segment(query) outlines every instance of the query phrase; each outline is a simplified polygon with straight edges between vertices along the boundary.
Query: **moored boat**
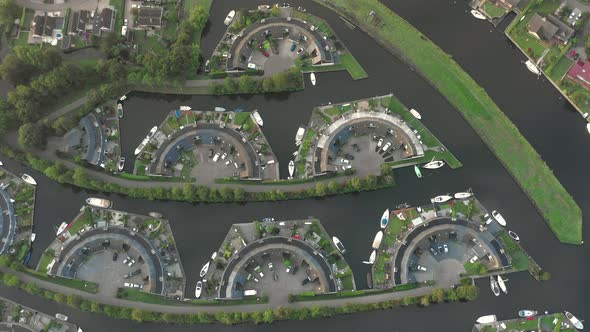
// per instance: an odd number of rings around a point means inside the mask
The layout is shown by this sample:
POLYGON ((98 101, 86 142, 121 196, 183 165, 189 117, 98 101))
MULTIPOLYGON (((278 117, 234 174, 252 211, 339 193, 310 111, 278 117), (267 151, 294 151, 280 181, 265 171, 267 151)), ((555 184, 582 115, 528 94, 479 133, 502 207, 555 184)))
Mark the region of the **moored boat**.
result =
POLYGON ((590 133, 590 124, 589 122, 586 126, 588 132, 590 133))
POLYGON ((383 214, 381 218, 380 225, 382 229, 386 228, 387 225, 389 221, 390 214, 390 210, 388 208, 383 214))
POLYGON ((288 167, 289 175, 290 178, 292 178, 294 174, 295 168, 295 164, 293 160, 290 160, 288 167))
POLYGON ((306 128, 304 126, 300 126, 297 131, 295 140, 296 144, 296 145, 300 145, 303 140, 306 128))
POLYGON ((343 254, 347 251, 346 250, 343 245, 342 243, 337 237, 333 236, 332 239, 333 242, 337 249, 343 254))
POLYGON ((158 129, 158 126, 153 126, 155 127, 152 127, 149 133, 148 137, 151 138, 152 138, 158 129))
POLYGON ((0 161, 0 166, 3 166, 4 165, 2 161, 0 161))
POLYGON ((431 200, 432 203, 443 203, 453 198, 453 197, 447 194, 448 195, 440 195, 433 198, 431 200))
POLYGON ((113 203, 110 200, 98 198, 87 198, 86 201, 87 204, 98 208, 103 208, 107 209, 112 207, 113 203))
POLYGON ((564 314, 568 320, 573 324, 576 329, 584 329, 584 327, 583 323, 572 314, 570 312, 566 311, 564 311, 564 314))
POLYGON ((310 76, 310 80, 313 86, 315 86, 317 82, 316 79, 315 73, 311 73, 310 76))
POLYGON ((148 143, 150 139, 149 136, 145 138, 144 138, 137 148, 135 149, 134 153, 135 155, 139 155, 143 150, 148 143))
POLYGON ((189 106, 180 106, 179 109, 181 111, 190 111, 192 108, 189 106))
POLYGON ((215 260, 217 256, 217 251, 215 252, 211 255, 211 260, 215 260))
POLYGON ((508 231, 509 236, 513 239, 518 242, 519 240, 520 242, 520 239, 518 235, 514 232, 512 231, 508 231))
POLYGON ((420 119, 421 119, 421 114, 417 111, 415 109, 411 109, 410 112, 415 118, 420 119))
POLYGON ((422 176, 420 169, 416 164, 414 167, 414 169, 415 173, 418 178, 421 178, 422 176))
POLYGON ((500 294, 500 290, 498 284, 496 280, 493 276, 490 276, 490 286, 492 291, 495 296, 499 296, 500 294))
POLYGON ((502 292, 506 294, 508 294, 507 288, 505 282, 508 279, 504 280, 499 274, 497 277, 498 285, 502 292))
POLYGON ((480 324, 487 324, 492 323, 497 321, 497 319, 496 315, 484 315, 486 316, 482 316, 477 319, 476 322, 480 324))
POLYGON ((127 97, 128 96, 124 95, 120 97, 119 101, 123 101, 127 99, 127 97))
POLYGON ((57 237, 58 236, 67 228, 68 224, 66 222, 62 222, 56 232, 57 237))
POLYGON ((463 199, 468 198, 474 195, 470 192, 457 192, 459 193, 455 193, 454 196, 455 199, 463 199))
POLYGON ((527 60, 525 63, 527 67, 528 70, 537 75, 539 75, 541 74, 541 70, 539 68, 535 63, 530 60, 527 60))
POLYGON ((494 210, 493 212, 492 210, 492 215, 497 222, 502 226, 506 226, 506 221, 503 217, 498 211, 494 210))
POLYGON ((260 115, 258 111, 257 110, 253 110, 255 111, 251 112, 251 115, 255 122, 261 127, 263 126, 263 120, 260 115))
POLYGON ((270 6, 268 5, 259 5, 258 8, 258 10, 269 10, 270 8, 270 6))
POLYGON ((484 20, 486 19, 485 15, 484 15, 480 12, 476 10, 471 10, 471 14, 476 18, 479 19, 484 20))
POLYGON ((374 250, 371 254, 368 261, 363 261, 364 264, 369 264, 369 265, 374 263, 376 259, 376 251, 374 250))
POLYGON ((36 233, 31 233, 30 240, 31 243, 35 241, 36 235, 36 233))
POLYGON ((198 281, 196 285, 195 294, 195 296, 197 299, 200 298, 202 291, 202 281, 198 281))
POLYGON ((438 160, 434 160, 434 159, 430 162, 429 162, 422 166, 423 168, 428 169, 437 169, 442 167, 445 165, 444 161, 438 160))
POLYGON ((215 107, 214 110, 216 112, 225 112, 226 110, 225 108, 221 107, 215 107))
POLYGON ((118 171, 120 172, 124 169, 125 161, 125 157, 121 157, 119 160, 118 165, 118 171))
POLYGON ((231 10, 226 17, 224 21, 225 26, 230 25, 234 18, 236 13, 235 10, 231 10))
POLYGON ((378 231, 375 236, 372 244, 372 248, 376 250, 379 249, 383 237, 383 233, 382 231, 378 231))
POLYGON ((537 315, 538 313, 538 311, 530 310, 523 309, 518 312, 518 315, 523 318, 533 317, 537 315))
POLYGON ((205 276, 208 271, 210 264, 210 262, 207 262, 202 268, 199 275, 200 275, 201 278, 205 276))
POLYGON ((124 114, 123 110, 123 106, 121 102, 117 103, 117 112, 118 116, 120 119, 123 118, 124 114))
POLYGON ((36 186, 37 184, 36 180, 31 176, 27 174, 22 174, 21 179, 27 183, 32 185, 36 186))

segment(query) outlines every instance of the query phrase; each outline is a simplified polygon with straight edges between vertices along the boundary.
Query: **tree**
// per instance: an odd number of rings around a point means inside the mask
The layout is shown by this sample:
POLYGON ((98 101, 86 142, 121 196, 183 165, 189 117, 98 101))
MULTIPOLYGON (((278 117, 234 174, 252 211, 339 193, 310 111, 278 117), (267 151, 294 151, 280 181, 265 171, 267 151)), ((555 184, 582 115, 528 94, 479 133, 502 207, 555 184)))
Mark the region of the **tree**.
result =
POLYGON ((20 280, 16 276, 9 274, 4 274, 3 279, 3 281, 7 286, 11 287, 15 287, 19 285, 20 284, 20 280))
POLYGON ((209 15, 208 11, 206 11, 202 6, 198 6, 194 8, 193 8, 190 14, 189 21, 192 26, 194 30, 198 31, 202 30, 205 26, 207 22, 209 15))
POLYGON ((338 184, 336 182, 332 181, 331 180, 328 184, 328 191, 332 194, 334 194, 338 192, 339 188, 338 184))
POLYGON ((264 311, 263 316, 263 321, 268 324, 270 324, 274 322, 274 314, 272 310, 273 309, 268 309, 264 311))
POLYGON ((356 177, 355 177, 350 180, 350 185, 352 189, 356 190, 360 190, 362 186, 362 183, 360 179, 356 177))
POLYGON ((239 77, 238 81, 239 91, 243 93, 251 92, 255 92, 257 85, 256 81, 251 77, 247 75, 243 75, 239 77))
POLYGON ((431 299, 430 300, 435 303, 439 303, 443 301, 445 297, 445 293, 443 289, 438 288, 434 290, 431 295, 431 299))
POLYGON ((243 202, 245 199, 245 193, 244 189, 240 188, 235 188, 234 191, 234 199, 239 202, 243 202))
POLYGON ((39 147, 43 147, 44 143, 43 139, 44 139, 41 128, 31 123, 26 123, 19 128, 19 144, 24 147, 29 148, 39 147))
POLYGON ((430 305, 430 300, 428 296, 424 296, 420 298, 420 305, 425 307, 430 305))
POLYGON ((17 17, 18 18, 21 13, 21 9, 14 0, 0 0, 0 23, 8 27, 11 27, 17 17))
POLYGON ((447 292, 447 294, 446 299, 451 302, 459 301, 457 300, 459 299, 455 290, 456 289, 449 289, 447 292))
POLYGON ((318 196, 324 196, 327 194, 326 187, 323 182, 318 182, 316 185, 315 190, 315 194, 318 196))

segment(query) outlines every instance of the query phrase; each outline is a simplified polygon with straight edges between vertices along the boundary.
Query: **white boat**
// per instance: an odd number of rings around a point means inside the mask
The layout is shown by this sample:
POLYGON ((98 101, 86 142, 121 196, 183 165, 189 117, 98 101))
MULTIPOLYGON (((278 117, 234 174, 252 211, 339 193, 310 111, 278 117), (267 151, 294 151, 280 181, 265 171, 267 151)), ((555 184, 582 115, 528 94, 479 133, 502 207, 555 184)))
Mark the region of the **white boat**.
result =
POLYGON ((2 161, 0 161, 0 166, 3 166, 4 165, 2 161))
POLYGON ((189 106, 180 106, 179 109, 181 111, 189 111, 193 109, 189 106))
POLYGON ((431 202, 434 203, 443 203, 453 198, 452 196, 448 195, 440 195, 431 199, 431 202))
POLYGON ((149 143, 150 137, 148 136, 149 137, 144 138, 140 144, 135 150, 134 153, 135 155, 139 155, 143 150, 148 143, 149 143))
POLYGON ((537 65, 533 62, 529 60, 528 59, 525 63, 527 67, 528 70, 537 75, 540 75, 541 73, 541 71, 537 65))
POLYGON ((226 26, 230 25, 234 18, 236 13, 235 10, 231 10, 226 17, 224 21, 224 23, 226 26))
POLYGON ((270 8, 270 6, 268 5, 259 5, 258 8, 258 10, 269 10, 270 8))
POLYGON ((497 319, 496 315, 484 315, 486 316, 482 316, 477 319, 476 322, 480 324, 486 324, 493 323, 497 321, 497 319))
MULTIPOLYGON (((590 133, 590 124, 589 122, 586 126, 588 132, 590 133)), ((0 165, 1 167, 1 163, 0 161, 0 165)))
POLYGON ((197 299, 200 298, 202 291, 202 282, 200 281, 198 281, 196 285, 195 294, 195 296, 197 299))
POLYGON ((370 264, 368 265, 374 264, 374 263, 376 259, 376 251, 374 250, 370 256, 369 260, 367 261, 363 261, 364 264, 370 264))
POLYGON ((98 208, 104 208, 106 209, 111 208, 113 204, 110 200, 98 198, 87 198, 86 201, 87 204, 98 208))
POLYGON ((68 321, 69 317, 65 315, 60 313, 56 313, 55 317, 60 320, 65 321, 63 322, 68 321))
POLYGON ((410 112, 415 118, 420 119, 421 119, 421 116, 419 112, 414 109, 410 109, 410 112))
POLYGON ((217 256, 217 252, 214 252, 211 257, 211 260, 215 260, 217 256))
POLYGON ((27 174, 22 174, 21 179, 27 183, 36 186, 37 184, 37 183, 33 177, 27 174))
POLYGON ((493 221, 493 218, 490 217, 489 214, 485 214, 483 218, 485 220, 485 224, 488 225, 493 221))
POLYGON ((155 127, 152 127, 149 133, 148 137, 151 138, 152 138, 158 129, 158 126, 153 126, 155 127))
POLYGON ((202 268, 199 275, 200 275, 201 278, 205 276, 208 271, 210 264, 210 262, 207 262, 202 268))
POLYGON ((509 236, 513 239, 518 242, 519 240, 520 242, 520 239, 518 235, 514 232, 512 231, 508 231, 509 236))
POLYGON ((538 311, 530 310, 523 309, 518 312, 519 317, 525 318, 532 317, 536 316, 538 313, 538 311))
POLYGON ((123 107, 122 103, 117 103, 117 112, 118 116, 120 119, 123 118, 124 114, 123 107))
POLYGON ((502 226, 506 226, 506 221, 500 213, 495 210, 493 212, 492 210, 492 215, 497 222, 502 226))
POLYGON ((505 280, 499 275, 498 274, 497 279, 498 285, 502 292, 506 294, 508 294, 507 288, 505 282, 507 279, 505 280))
POLYGON ((445 165, 444 161, 438 160, 434 160, 434 159, 430 162, 429 162, 422 166, 423 168, 428 169, 437 169, 442 167, 445 165))
POLYGON ((479 19, 484 20, 486 19, 485 15, 484 15, 480 12, 476 10, 471 10, 471 14, 476 18, 479 19))
POLYGON ((500 294, 500 290, 498 284, 496 280, 493 276, 490 276, 490 286, 492 291, 495 296, 499 296, 500 294))
POLYGON ((469 192, 457 192, 459 193, 455 193, 454 196, 455 199, 465 199, 470 197, 473 196, 473 193, 469 192))
POLYGON ((127 97, 128 96, 124 95, 120 97, 119 101, 123 101, 127 99, 127 97))
POLYGON ((78 328, 77 332, 83 332, 82 328, 78 327, 78 328))
POLYGON ((310 80, 313 86, 315 86, 317 81, 316 82, 316 78, 315 73, 311 73, 310 76, 310 80))
POLYGON ((414 165, 414 169, 415 173, 418 178, 421 178, 422 176, 420 169, 417 165, 414 165))
POLYGON ((376 250, 379 249, 383 237, 383 233, 382 231, 378 231, 375 236, 372 244, 372 248, 376 250))
POLYGON ((343 245, 342 243, 337 237, 333 236, 332 239, 333 242, 337 249, 343 254, 347 251, 346 250, 343 245))
POLYGON ((58 236, 65 230, 68 225, 66 222, 62 222, 59 227, 57 231, 56 230, 56 235, 58 236))
POLYGON ((36 235, 36 233, 31 233, 30 240, 31 243, 35 241, 36 235))
POLYGON ((289 177, 292 178, 294 174, 295 168, 295 164, 293 160, 291 160, 288 165, 289 177))
POLYGON ((118 171, 120 172, 124 169, 125 161, 125 157, 121 157, 119 160, 118 165, 118 171))
POLYGON ((572 324, 576 329, 584 329, 584 327, 583 323, 572 314, 570 312, 566 311, 564 311, 564 314, 566 317, 572 324))
POLYGON ((261 127, 263 126, 263 120, 257 110, 253 110, 255 111, 251 112, 251 115, 255 122, 261 127))
POLYGON ((226 110, 225 108, 221 107, 215 107, 214 110, 216 112, 225 112, 226 110))
POLYGON ((296 144, 300 144, 303 140, 306 128, 304 126, 300 126, 296 134, 296 139, 295 137, 296 144))
POLYGON ((387 225, 389 221, 390 214, 390 210, 388 208, 383 214, 380 221, 380 225, 382 229, 386 228, 387 225))

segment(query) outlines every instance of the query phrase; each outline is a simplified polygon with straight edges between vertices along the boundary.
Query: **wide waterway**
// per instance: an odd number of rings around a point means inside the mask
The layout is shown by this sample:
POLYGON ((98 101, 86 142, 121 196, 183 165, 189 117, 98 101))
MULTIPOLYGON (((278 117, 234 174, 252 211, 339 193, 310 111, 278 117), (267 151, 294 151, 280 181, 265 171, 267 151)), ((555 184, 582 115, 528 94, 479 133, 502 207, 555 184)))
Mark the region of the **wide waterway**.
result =
MULTIPOLYGON (((477 316, 495 313, 501 318, 514 317, 519 308, 556 311, 567 309, 582 318, 590 317, 590 312, 585 305, 585 284, 590 272, 585 259, 588 248, 560 244, 521 190, 474 132, 449 104, 404 64, 386 52, 360 31, 350 29, 332 12, 307 1, 302 5, 327 20, 369 74, 369 79, 353 81, 343 72, 318 74, 318 85, 297 93, 266 95, 221 97, 199 96, 192 97, 135 95, 129 98, 122 124, 123 149, 129 160, 135 147, 151 127, 161 121, 166 113, 179 105, 190 105, 199 111, 219 106, 227 108, 259 109, 265 122, 264 131, 281 163, 281 173, 285 173, 290 154, 295 150, 294 138, 297 127, 307 122, 313 106, 375 96, 392 92, 408 106, 420 110, 425 124, 463 162, 464 168, 453 171, 447 168, 418 180, 411 170, 396 171, 397 186, 390 189, 324 199, 269 203, 227 204, 192 204, 173 202, 154 202, 111 195, 115 208, 138 213, 161 212, 170 220, 188 278, 187 291, 191 294, 200 267, 220 243, 232 223, 249 221, 267 216, 286 219, 313 216, 320 219, 329 233, 338 236, 347 248, 346 258, 353 269, 359 287, 366 286, 365 275, 370 269, 360 261, 368 259, 372 239, 378 228, 379 217, 384 209, 406 201, 413 205, 424 204, 434 195, 463 190, 470 186, 487 208, 500 210, 508 221, 508 228, 520 234, 524 248, 554 277, 548 283, 537 283, 526 273, 511 275, 507 284, 510 293, 497 298, 492 296, 487 282, 481 282, 481 298, 469 304, 441 304, 424 309, 415 307, 343 316, 331 319, 279 323, 272 326, 166 326, 113 320, 102 316, 79 312, 15 290, 0 287, 1 295, 49 313, 64 312, 87 331, 228 331, 275 330, 288 331, 337 329, 341 331, 357 331, 367 327, 397 331, 469 331, 477 316)), ((512 119, 547 162, 587 215, 590 211, 590 195, 585 174, 590 157, 584 123, 559 96, 550 84, 531 75, 522 63, 524 56, 512 47, 501 32, 467 14, 465 3, 445 0, 417 0, 386 3, 454 57, 490 94, 503 111, 512 119)), ((100 193, 89 193, 58 184, 37 173, 27 170, 39 181, 35 221, 37 237, 32 264, 36 264, 43 249, 50 243, 54 226, 75 216, 86 197, 100 193)), ((222 18, 237 4, 234 0, 215 0, 211 12, 213 18, 203 43, 203 51, 207 57, 223 32, 222 18)), ((4 159, 10 171, 18 173, 26 170, 4 159)), ((240 6, 254 7, 260 2, 241 0, 240 6)), ((300 2, 290 1, 296 7, 300 2)))

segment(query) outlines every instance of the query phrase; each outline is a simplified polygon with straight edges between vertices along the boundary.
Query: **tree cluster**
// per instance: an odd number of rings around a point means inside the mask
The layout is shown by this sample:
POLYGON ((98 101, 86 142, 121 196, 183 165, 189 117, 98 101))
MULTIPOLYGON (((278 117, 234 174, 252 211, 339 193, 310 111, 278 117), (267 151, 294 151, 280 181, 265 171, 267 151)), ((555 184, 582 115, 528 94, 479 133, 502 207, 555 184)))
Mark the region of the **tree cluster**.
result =
POLYGON ((217 95, 229 94, 246 93, 273 92, 301 90, 303 87, 303 77, 298 67, 294 67, 286 71, 275 74, 269 77, 265 77, 261 79, 254 79, 253 77, 246 75, 241 76, 237 79, 229 77, 225 78, 223 83, 221 84, 213 82, 210 86, 213 93, 217 95))
POLYGON ((15 85, 28 84, 34 77, 48 72, 61 65, 62 61, 60 53, 58 49, 53 47, 47 47, 41 48, 28 45, 20 45, 14 48, 13 52, 5 57, 0 66, 0 74, 3 79, 8 81, 15 85))

